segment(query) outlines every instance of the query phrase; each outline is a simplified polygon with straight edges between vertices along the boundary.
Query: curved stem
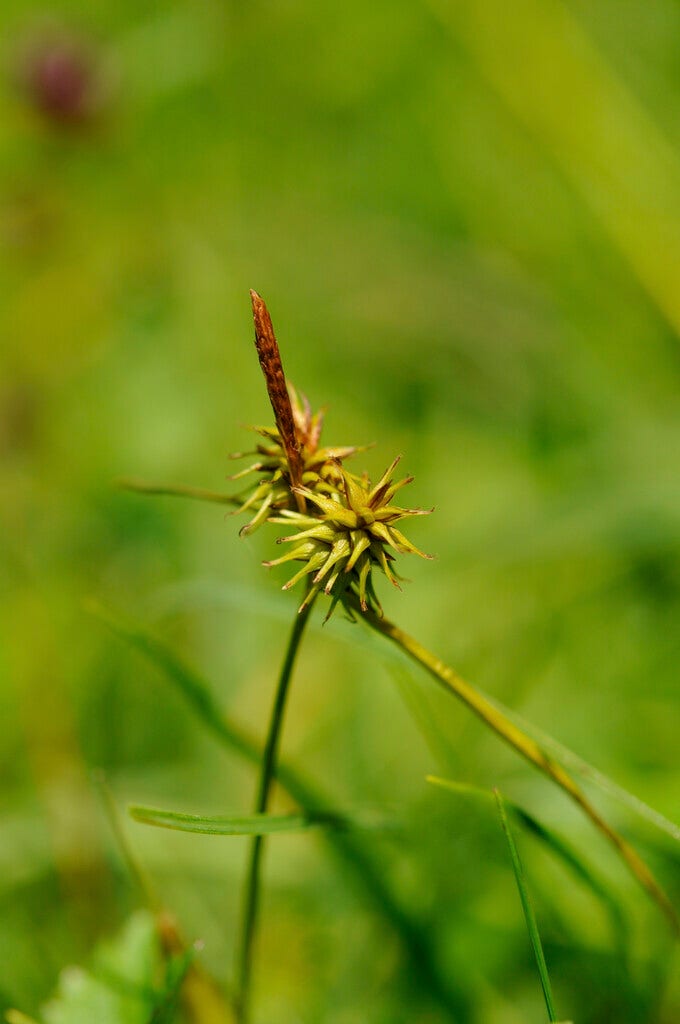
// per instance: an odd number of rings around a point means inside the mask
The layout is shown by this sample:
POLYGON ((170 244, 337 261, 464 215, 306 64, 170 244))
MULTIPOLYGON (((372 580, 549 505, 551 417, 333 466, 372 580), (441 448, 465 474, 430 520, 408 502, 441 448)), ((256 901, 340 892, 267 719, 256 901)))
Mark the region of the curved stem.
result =
MULTIPOLYGON (((254 808, 255 813, 266 813, 273 783, 276 776, 276 763, 286 701, 293 668, 304 630, 314 602, 314 598, 296 615, 278 680, 261 765, 258 786, 254 808)), ((264 850, 265 836, 256 836, 251 843, 246 880, 242 921, 237 952, 235 1014, 238 1024, 248 1024, 249 1011, 253 948, 259 903, 261 867, 264 850)))
MULTIPOLYGON (((437 938, 426 920, 412 908, 407 909, 396 895, 379 855, 359 831, 328 829, 320 833, 338 864, 353 881, 366 903, 397 939, 408 964, 409 979, 429 994, 449 1020, 468 1020, 471 1011, 465 988, 456 975, 444 969, 437 946, 437 938)), ((222 746, 255 766, 261 765, 262 753, 257 741, 229 718, 223 716, 215 701, 205 680, 180 660, 166 644, 149 631, 121 620, 97 605, 91 604, 89 609, 117 635, 150 661, 177 689, 194 715, 222 746)), ((277 781, 300 807, 313 812, 332 812, 335 807, 334 799, 292 766, 280 762, 277 767, 277 781)))
POLYGON ((605 838, 614 846, 633 875, 665 914, 676 934, 680 934, 680 925, 674 908, 647 866, 631 845, 603 819, 573 778, 559 763, 554 760, 530 737, 513 723, 474 687, 412 637, 388 620, 370 611, 361 612, 357 601, 351 604, 361 620, 393 642, 412 659, 422 666, 436 681, 460 700, 505 741, 534 766, 559 786, 581 809, 605 838))

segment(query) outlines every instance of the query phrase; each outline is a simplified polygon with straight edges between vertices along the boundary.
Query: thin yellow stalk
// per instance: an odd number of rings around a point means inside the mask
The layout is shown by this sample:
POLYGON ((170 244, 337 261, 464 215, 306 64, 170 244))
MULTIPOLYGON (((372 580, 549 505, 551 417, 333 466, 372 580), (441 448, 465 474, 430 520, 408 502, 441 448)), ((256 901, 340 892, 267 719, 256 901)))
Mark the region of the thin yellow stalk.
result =
POLYGON ((674 908, 647 866, 631 845, 604 820, 569 773, 546 753, 538 744, 515 725, 470 684, 457 673, 413 638, 387 619, 380 617, 371 611, 360 612, 357 600, 356 608, 360 618, 372 628, 388 638, 429 673, 441 685, 465 704, 489 727, 523 757, 559 786, 582 810, 595 826, 616 849, 636 879, 665 914, 676 933, 680 935, 680 924, 674 908))

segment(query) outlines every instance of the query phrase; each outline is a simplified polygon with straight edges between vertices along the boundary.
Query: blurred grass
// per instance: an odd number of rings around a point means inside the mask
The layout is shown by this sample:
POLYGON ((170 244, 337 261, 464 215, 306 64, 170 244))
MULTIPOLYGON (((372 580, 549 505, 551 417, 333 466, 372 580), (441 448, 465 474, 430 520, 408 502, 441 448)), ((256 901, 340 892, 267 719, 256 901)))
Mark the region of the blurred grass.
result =
MULTIPOLYGON (((111 484, 122 475, 224 491, 228 452, 248 444, 240 425, 270 417, 252 348, 248 288, 258 288, 270 304, 288 374, 316 405, 327 403, 330 442, 380 442, 362 461, 375 473, 401 450, 421 505, 437 507, 413 540, 440 557, 433 565, 406 564, 413 581, 401 595, 385 593, 386 612, 488 691, 552 733, 672 819, 677 813, 677 629, 680 589, 680 403, 678 385, 678 132, 680 11, 674 2, 525 0, 508 8, 493 2, 202 3, 11 3, 0 10, 2 81, 0 89, 0 772, 0 1004, 35 1013, 64 964, 84 959, 97 938, 116 930, 135 901, 88 783, 89 768, 104 766, 120 799, 224 813, 250 806, 252 781, 235 762, 230 771, 156 675, 93 625, 80 606, 91 595, 156 627, 220 684, 219 701, 260 735, 292 605, 259 566, 271 543, 264 533, 244 542, 220 508, 121 494, 111 484), (86 123, 63 125, 41 114, 24 69, 38 39, 55 46, 54 24, 88 51, 104 98, 86 123)), ((384 851, 385 871, 402 897, 428 922, 442 962, 467 990, 474 1020, 496 1024, 542 1017, 503 855, 484 816, 451 808, 423 783, 434 762, 385 671, 351 644, 352 627, 341 624, 310 635, 294 689, 283 750, 308 773, 330 780, 344 806, 400 804, 412 828, 384 851)), ((589 849, 587 826, 472 722, 424 687, 417 694, 439 725, 446 775, 500 788, 587 852, 631 914, 635 939, 631 965, 622 968, 597 901, 567 885, 537 849, 526 855, 558 1006, 578 1022, 673 1022, 680 1014, 678 974, 656 922, 605 850, 589 849)), ((269 852, 257 998, 261 1020, 345 1022, 370 1004, 374 1021, 437 1019, 379 922, 339 880, 315 840, 291 835, 269 852)), ((215 854, 210 842, 138 829, 134 847, 189 936, 205 939, 205 963, 224 978, 246 848, 238 838, 215 854)), ((620 829, 632 830, 678 903, 678 848, 612 805, 620 829)))

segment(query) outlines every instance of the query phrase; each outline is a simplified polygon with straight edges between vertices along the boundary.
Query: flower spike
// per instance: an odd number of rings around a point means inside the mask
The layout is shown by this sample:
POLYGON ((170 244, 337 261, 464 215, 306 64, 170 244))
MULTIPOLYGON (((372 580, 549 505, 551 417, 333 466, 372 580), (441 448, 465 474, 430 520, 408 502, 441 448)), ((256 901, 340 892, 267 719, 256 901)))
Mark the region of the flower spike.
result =
POLYGON ((292 531, 276 540, 288 548, 282 557, 263 562, 267 568, 297 561, 303 565, 284 585, 285 591, 307 578, 307 592, 300 610, 306 607, 321 590, 332 599, 327 618, 340 602, 349 613, 358 606, 379 615, 383 614, 373 583, 373 569, 377 569, 398 589, 400 577, 392 566, 398 553, 430 558, 409 541, 395 525, 402 519, 429 514, 427 510, 403 508, 393 503, 396 493, 413 481, 412 475, 395 481, 393 476, 402 456, 396 457, 373 485, 367 474, 351 474, 342 463, 362 449, 355 446, 321 447, 324 411, 313 414, 307 396, 296 391, 284 376, 280 354, 267 308, 259 294, 251 292, 257 349, 275 419, 275 427, 254 428, 260 439, 252 453, 250 466, 232 477, 239 480, 254 472, 259 477, 253 487, 242 496, 239 511, 249 511, 252 517, 240 532, 244 536, 266 522, 287 527, 292 531))
POLYGON ((256 292, 250 290, 255 328, 255 342, 267 389, 289 468, 291 486, 299 486, 302 476, 302 463, 291 403, 288 393, 278 345, 275 337, 271 320, 266 304, 256 292))

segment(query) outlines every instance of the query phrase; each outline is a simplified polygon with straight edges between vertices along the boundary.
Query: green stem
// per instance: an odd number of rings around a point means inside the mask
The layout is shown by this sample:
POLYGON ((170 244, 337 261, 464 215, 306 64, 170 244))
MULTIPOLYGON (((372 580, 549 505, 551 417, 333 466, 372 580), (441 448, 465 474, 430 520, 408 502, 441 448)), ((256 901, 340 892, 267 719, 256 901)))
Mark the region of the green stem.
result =
MULTIPOLYGON (((447 1020, 468 1019, 470 1012, 465 990, 458 978, 443 970, 437 947, 437 937, 426 921, 405 908, 392 890, 389 875, 379 857, 371 849, 362 835, 351 830, 325 830, 320 834, 339 864, 353 880, 367 904, 385 921, 399 941, 408 966, 409 982, 417 981, 421 990, 426 991, 447 1015, 447 1020)), ((262 764, 261 750, 256 740, 232 720, 221 713, 205 680, 181 661, 164 642, 144 628, 127 623, 95 603, 91 603, 89 609, 117 635, 150 661, 178 690, 197 719, 223 747, 256 766, 262 764)), ((282 763, 277 767, 277 780, 300 807, 313 812, 332 813, 336 802, 314 782, 289 765, 282 763)))
POLYGON ((629 843, 604 820, 569 773, 555 761, 530 737, 515 725, 475 688, 416 640, 387 619, 380 617, 371 611, 362 612, 357 601, 351 602, 359 617, 372 628, 388 638, 412 659, 422 666, 436 681, 460 700, 516 751, 560 787, 581 809, 605 838, 613 845, 633 875, 665 914, 676 934, 680 934, 680 925, 674 908, 645 863, 629 843))
MULTIPOLYGON (((302 637, 314 600, 314 598, 296 615, 278 680, 263 754, 254 809, 255 813, 266 813, 272 786, 276 776, 276 763, 287 696, 293 668, 302 637)), ((265 836, 256 836, 251 843, 245 887, 245 895, 239 945, 237 950, 235 1016, 239 1024, 247 1024, 249 1017, 253 948, 259 903, 261 868, 264 849, 265 836)))

